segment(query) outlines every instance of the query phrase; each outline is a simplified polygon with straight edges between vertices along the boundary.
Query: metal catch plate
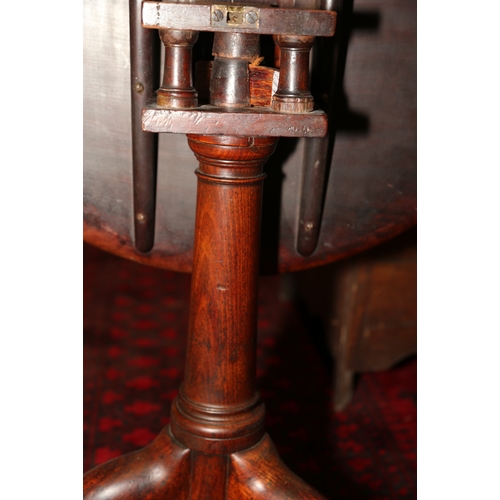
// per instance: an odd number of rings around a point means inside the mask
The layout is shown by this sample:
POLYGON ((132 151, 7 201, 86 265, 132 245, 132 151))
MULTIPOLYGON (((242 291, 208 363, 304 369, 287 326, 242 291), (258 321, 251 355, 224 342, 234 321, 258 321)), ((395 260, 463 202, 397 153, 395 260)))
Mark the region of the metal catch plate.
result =
POLYGON ((235 5, 211 5, 211 26, 216 27, 234 27, 250 29, 259 29, 260 8, 251 7, 235 5))

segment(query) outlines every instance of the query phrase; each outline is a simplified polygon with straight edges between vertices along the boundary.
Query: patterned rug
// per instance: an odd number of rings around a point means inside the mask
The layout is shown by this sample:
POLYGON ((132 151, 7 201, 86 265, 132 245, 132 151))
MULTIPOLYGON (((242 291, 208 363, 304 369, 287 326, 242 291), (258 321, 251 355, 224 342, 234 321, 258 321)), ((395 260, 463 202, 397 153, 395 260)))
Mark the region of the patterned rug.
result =
MULTIPOLYGON (((387 372, 363 374, 358 379, 352 402, 341 413, 332 412, 332 361, 322 345, 321 333, 297 302, 285 297, 279 276, 261 278, 259 298, 258 349, 258 383, 267 411, 267 429, 286 465, 328 498, 358 500, 416 499, 416 358, 412 358, 387 372)), ((147 445, 169 421, 170 407, 183 376, 186 337, 189 307, 190 276, 151 268, 119 258, 84 244, 84 435, 83 446, 85 471, 108 460, 147 445)))

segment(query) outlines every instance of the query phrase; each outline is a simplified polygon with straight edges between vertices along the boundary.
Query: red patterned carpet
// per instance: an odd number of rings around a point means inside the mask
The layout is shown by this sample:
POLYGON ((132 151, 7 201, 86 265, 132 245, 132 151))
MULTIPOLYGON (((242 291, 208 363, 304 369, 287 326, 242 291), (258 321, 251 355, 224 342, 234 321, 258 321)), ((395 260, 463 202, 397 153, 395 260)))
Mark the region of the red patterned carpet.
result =
MULTIPOLYGON (((329 498, 357 500, 416 499, 416 357, 387 372, 361 375, 352 401, 342 413, 331 411, 331 361, 325 351, 319 347, 321 335, 296 303, 280 299, 280 277, 262 277, 259 297, 258 364, 259 387, 267 408, 267 429, 286 464, 296 473, 329 498)), ((170 406, 183 376, 189 298, 190 276, 146 267, 115 257, 85 244, 84 255, 84 470, 148 444, 169 421, 170 406)))

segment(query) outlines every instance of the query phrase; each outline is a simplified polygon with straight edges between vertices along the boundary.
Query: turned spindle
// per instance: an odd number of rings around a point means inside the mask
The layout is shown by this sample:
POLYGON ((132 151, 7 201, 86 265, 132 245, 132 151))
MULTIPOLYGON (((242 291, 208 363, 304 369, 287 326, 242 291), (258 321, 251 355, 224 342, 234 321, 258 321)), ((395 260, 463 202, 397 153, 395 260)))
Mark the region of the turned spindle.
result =
POLYGON ((279 54, 280 74, 278 88, 272 99, 272 109, 279 112, 295 114, 306 113, 312 111, 314 107, 314 100, 309 88, 309 56, 315 37, 309 36, 299 36, 277 35, 273 38, 280 49, 279 54))
POLYGON ((179 109, 180 108, 195 108, 198 104, 198 94, 193 86, 192 65, 192 49, 198 38, 199 33, 196 31, 163 29, 158 31, 165 48, 164 71, 162 84, 157 93, 157 104, 162 107, 179 109))

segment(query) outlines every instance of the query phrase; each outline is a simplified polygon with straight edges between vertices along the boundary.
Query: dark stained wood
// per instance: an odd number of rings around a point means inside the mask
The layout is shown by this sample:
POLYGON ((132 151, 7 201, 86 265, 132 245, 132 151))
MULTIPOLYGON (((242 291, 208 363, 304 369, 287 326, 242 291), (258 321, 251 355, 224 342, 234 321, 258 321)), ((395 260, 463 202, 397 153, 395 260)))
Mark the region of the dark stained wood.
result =
POLYGON ((203 500, 224 499, 226 493, 227 471, 229 455, 208 455, 194 451, 190 454, 192 462, 190 484, 191 484, 190 493, 190 498, 198 500, 203 500))
POLYGON ((157 89, 160 77, 159 64, 160 49, 157 34, 141 27, 140 23, 142 6, 142 0, 130 0, 129 4, 130 28, 130 63, 132 138, 134 209, 134 242, 137 249, 141 252, 148 252, 153 247, 154 239, 156 199, 156 185, 158 142, 158 135, 142 132, 141 117, 142 109, 157 89))
POLYGON ((267 434, 252 448, 232 454, 210 455, 184 448, 172 438, 167 426, 150 445, 138 451, 119 457, 91 470, 84 475, 84 500, 162 500, 166 499, 189 500, 326 500, 323 496, 288 469, 281 460, 270 438, 267 434))
POLYGON ((165 57, 163 79, 162 86, 158 89, 156 103, 162 107, 183 109, 196 107, 198 103, 198 94, 193 86, 192 65, 192 49, 198 38, 198 32, 194 31, 168 30, 159 30, 160 36, 165 48, 165 57))
MULTIPOLYGON (((212 53, 215 57, 213 63, 210 82, 210 105, 231 108, 247 108, 250 104, 249 62, 259 58, 260 53, 259 46, 259 36, 254 34, 232 33, 215 33, 212 53)), ((211 130, 207 124, 205 130, 211 130)))
MULTIPOLYGON (((249 64, 250 94, 250 106, 270 108, 271 104, 272 95, 276 92, 279 78, 279 73, 278 69, 257 65, 262 61, 258 60, 249 64)), ((209 87, 213 63, 210 61, 199 61, 196 65, 196 84, 199 96, 208 102, 210 96, 209 87)))
POLYGON ((278 9, 266 7, 262 7, 254 9, 259 12, 259 22, 253 27, 241 28, 234 24, 219 25, 212 22, 211 5, 183 4, 155 2, 144 2, 143 11, 143 24, 145 28, 157 29, 161 28, 202 31, 254 33, 259 34, 284 34, 310 36, 333 36, 336 24, 336 13, 332 12, 319 10, 315 11, 301 12, 291 9, 278 9))
POLYGON ((255 374, 257 307, 257 282, 259 263, 260 223, 262 202, 263 164, 276 148, 276 138, 250 138, 207 136, 188 136, 190 146, 199 160, 195 247, 187 351, 186 374, 180 393, 173 406, 172 429, 179 442, 207 453, 228 452, 254 445, 263 435, 263 407, 256 393, 255 374))
POLYGON ((261 442, 254 448, 230 455, 230 467, 226 498, 244 500, 325 500, 325 498, 288 469, 279 457, 275 448, 267 433, 261 442))
POLYGON ((191 467, 190 450, 181 446, 173 440, 166 427, 151 444, 141 450, 119 457, 91 470, 84 475, 84 500, 156 500, 168 498, 183 500, 190 500, 189 492, 191 467))
POLYGON ((309 55, 314 41, 314 37, 276 35, 274 39, 280 50, 280 72, 278 88, 272 99, 272 109, 279 112, 295 114, 302 113, 307 113, 313 110, 314 106, 314 100, 309 88, 309 55))
POLYGON ((304 155, 302 175, 302 184, 300 196, 300 202, 299 217, 297 233, 297 250, 302 256, 307 257, 312 255, 317 246, 320 232, 320 228, 324 197, 327 162, 328 137, 322 138, 310 138, 305 141, 304 150, 304 155))

